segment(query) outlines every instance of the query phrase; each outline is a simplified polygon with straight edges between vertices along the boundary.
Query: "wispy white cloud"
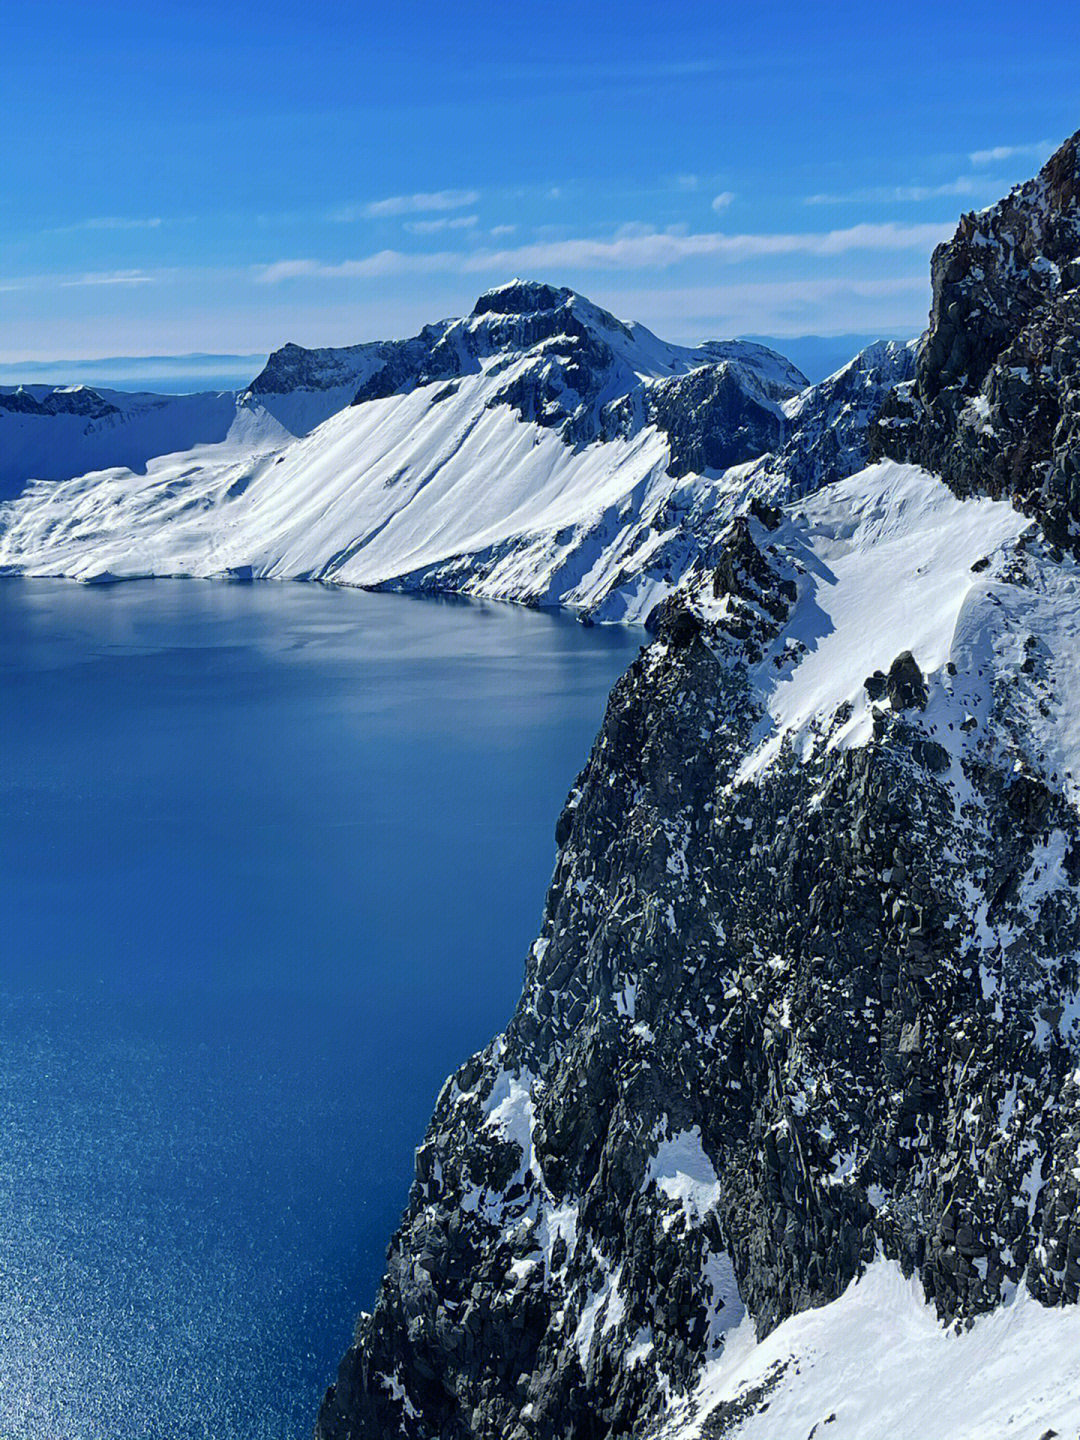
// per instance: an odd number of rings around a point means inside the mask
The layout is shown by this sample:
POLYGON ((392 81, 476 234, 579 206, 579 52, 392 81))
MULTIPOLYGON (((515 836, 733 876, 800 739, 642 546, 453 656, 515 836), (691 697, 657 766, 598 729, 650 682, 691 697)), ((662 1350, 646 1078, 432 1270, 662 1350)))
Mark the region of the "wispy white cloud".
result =
POLYGON ((716 195, 710 204, 714 212, 719 213, 729 207, 735 198, 734 192, 729 191, 725 191, 716 195))
POLYGON ((704 337, 752 332, 781 336, 842 334, 852 331, 915 335, 924 328, 929 302, 929 274, 923 268, 918 275, 857 279, 811 275, 786 280, 682 287, 624 288, 602 290, 592 297, 618 315, 640 320, 665 338, 684 343, 699 343, 704 337))
POLYGON ((67 288, 87 286, 134 285, 152 284, 157 282, 157 278, 154 274, 139 270, 121 270, 119 271, 93 272, 64 278, 58 281, 61 288, 67 288))
POLYGON ((478 217, 475 213, 467 216, 443 217, 433 219, 405 222, 404 227, 408 232, 415 234, 431 234, 445 231, 466 230, 475 228, 478 223, 478 217))
POLYGON ((837 193, 819 193, 805 197, 804 203, 815 206, 854 203, 907 203, 928 201, 936 198, 970 196, 997 189, 1000 182, 988 177, 963 175, 953 180, 929 186, 912 185, 898 186, 878 186, 837 193))
POLYGON ((250 278, 250 269, 246 267, 163 267, 151 269, 134 268, 79 272, 48 272, 0 277, 0 290, 30 292, 102 286, 134 287, 189 282, 202 285, 223 280, 233 282, 250 278))
POLYGON ((170 223, 160 216, 141 217, 121 216, 96 216, 86 218, 60 226, 51 227, 39 233, 47 235, 67 235, 94 232, 154 231, 170 223))
POLYGON ((501 224, 495 226, 490 229, 489 233, 491 237, 496 239, 505 237, 515 232, 518 227, 514 224, 501 224))
POLYGON ((496 270, 509 274, 564 269, 577 270, 666 269, 686 261, 705 259, 734 263, 760 258, 803 254, 820 257, 837 256, 855 251, 927 251, 952 233, 952 224, 903 225, 891 222, 879 224, 862 224, 826 232, 737 234, 713 233, 686 234, 667 232, 621 234, 609 239, 580 238, 545 241, 510 248, 411 253, 387 249, 362 257, 336 262, 292 258, 254 269, 254 278, 264 284, 299 278, 379 278, 392 275, 449 273, 465 275, 496 270))
POLYGON ((160 228, 164 223, 161 216, 143 217, 102 216, 85 219, 62 228, 69 230, 106 231, 149 230, 160 228))
POLYGON ((478 190, 455 190, 450 189, 434 192, 420 192, 383 198, 357 205, 343 207, 332 213, 330 218, 343 223, 347 223, 361 219, 375 219, 430 212, 451 211, 467 207, 476 203, 480 197, 478 190))
POLYGON ((674 185, 677 190, 685 192, 691 192, 695 191, 699 188, 700 180, 698 175, 691 173, 685 173, 674 176, 674 185))
POLYGON ((1015 145, 998 146, 972 152, 969 157, 972 164, 979 165, 991 164, 1019 158, 1035 159, 1041 162, 1049 157, 1056 147, 1052 141, 1040 141, 1032 143, 1015 145))

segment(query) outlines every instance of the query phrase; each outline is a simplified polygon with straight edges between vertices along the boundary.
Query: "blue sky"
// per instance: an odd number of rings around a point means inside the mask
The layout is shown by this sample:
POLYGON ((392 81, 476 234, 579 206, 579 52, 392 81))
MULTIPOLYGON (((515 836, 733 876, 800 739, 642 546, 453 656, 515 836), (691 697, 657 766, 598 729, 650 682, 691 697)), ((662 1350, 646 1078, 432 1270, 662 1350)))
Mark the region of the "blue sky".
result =
POLYGON ((466 310, 482 288, 518 273, 569 285, 678 341, 735 333, 916 333, 926 319, 928 254, 964 209, 979 208, 1034 171, 1053 145, 1080 126, 1080 6, 1061 4, 855 4, 589 3, 301 3, 174 0, 167 4, 42 3, 5 9, 0 81, 6 136, 0 157, 0 360, 270 349, 284 341, 327 345, 411 332, 426 320, 466 310))

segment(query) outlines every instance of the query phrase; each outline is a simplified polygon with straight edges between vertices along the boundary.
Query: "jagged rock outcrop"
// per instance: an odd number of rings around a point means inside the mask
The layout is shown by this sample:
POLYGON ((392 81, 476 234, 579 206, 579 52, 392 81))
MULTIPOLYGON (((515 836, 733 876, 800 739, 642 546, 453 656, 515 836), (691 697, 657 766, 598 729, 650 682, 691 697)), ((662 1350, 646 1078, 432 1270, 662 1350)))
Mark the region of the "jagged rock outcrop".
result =
POLYGON ((875 454, 913 460, 942 475, 960 494, 978 493, 1009 497, 1040 521, 1057 544, 1074 543, 1080 531, 1080 232, 1080 136, 1067 140, 1034 178, 985 211, 964 215, 954 238, 936 249, 932 264, 933 301, 929 328, 922 342, 914 384, 902 388, 886 408, 873 440, 875 454))
POLYGON ((0 389, 0 410, 13 414, 36 416, 69 415, 94 419, 121 414, 119 407, 97 391, 88 386, 62 387, 19 387, 0 389))
MULTIPOLYGON (((1076 514, 1071 459, 1076 142, 1069 142, 1034 182, 962 228, 934 258, 934 315, 916 361, 911 346, 875 347, 820 388, 780 407, 784 428, 740 514, 689 506, 697 547, 650 618, 655 638, 614 690, 599 738, 558 825, 559 859, 519 1006, 505 1033, 448 1081, 417 1159, 416 1177, 373 1312, 363 1317, 318 1419, 318 1440, 580 1440, 668 1440, 733 1433, 767 1407, 789 1361, 724 1400, 710 1385, 733 1327, 749 1315, 759 1339, 809 1307, 831 1304, 873 1260, 915 1276, 940 1319, 965 1325, 1025 1290, 1047 1306, 1080 1300, 1080 909, 1080 751, 1068 709, 1080 677, 1073 617, 1080 602, 1080 563, 1059 548, 1076 514), (871 446, 899 458, 838 477, 871 446)), ((651 561, 675 565, 675 528, 651 561)), ((709 388, 699 374, 655 389, 709 388)))
MULTIPOLYGON (((654 1436, 693 1416, 695 1383, 745 1310, 763 1334, 791 1313, 829 1301, 880 1251, 919 1276, 943 1318, 968 1317, 997 1303, 1023 1280, 1046 1299, 1075 1299, 1080 1275, 1072 1144, 1080 1110, 1075 1072, 1080 825, 1059 784, 1033 764, 1022 718, 1060 683, 1053 657, 994 680, 983 705, 975 672, 951 663, 927 675, 910 652, 887 663, 877 701, 848 699, 815 715, 809 741, 788 737, 757 770, 773 676, 798 677, 825 582, 808 538, 823 531, 765 511, 730 524, 715 569, 658 615, 656 639, 614 690, 599 739, 559 824, 560 856, 518 1011, 504 1035, 448 1082, 417 1160, 416 1180, 373 1315, 364 1317, 318 1422, 321 1439, 654 1436), (840 744, 863 704, 864 744, 840 744)), ((1046 583, 1055 563, 1044 547, 1023 536, 995 552, 992 609, 1046 583)))
POLYGON ((790 429, 780 404, 756 390, 730 361, 698 369, 687 376, 659 382, 646 396, 645 413, 649 421, 668 434, 671 447, 670 473, 677 478, 690 473, 720 472, 779 448, 790 429))
POLYGON ((913 378, 916 359, 916 342, 880 341, 862 350, 838 372, 806 390, 784 406, 791 430, 778 453, 763 463, 762 470, 783 477, 788 496, 805 495, 863 468, 870 459, 870 432, 884 404, 895 388, 913 378))

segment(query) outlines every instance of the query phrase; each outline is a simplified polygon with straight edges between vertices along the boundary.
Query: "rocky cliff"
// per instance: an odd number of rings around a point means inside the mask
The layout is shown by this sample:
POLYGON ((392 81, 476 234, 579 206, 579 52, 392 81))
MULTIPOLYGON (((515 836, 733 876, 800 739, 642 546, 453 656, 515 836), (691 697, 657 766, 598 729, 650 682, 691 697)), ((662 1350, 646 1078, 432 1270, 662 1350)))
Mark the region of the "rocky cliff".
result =
POLYGON ((1071 522, 1069 258, 1074 212, 1074 141, 1032 182, 983 217, 969 217, 934 261, 934 315, 906 393, 888 404, 874 443, 901 457, 862 468, 866 420, 854 422, 852 448, 829 416, 856 415, 869 371, 910 378, 911 351, 871 357, 802 410, 801 480, 771 470, 781 509, 761 489, 747 512, 721 518, 654 619, 655 639, 613 691, 601 732, 558 825, 559 858, 519 1006, 505 1032, 447 1082, 416 1160, 416 1178, 373 1313, 364 1315, 317 1422, 319 1440, 636 1440, 741 1435, 866 1437, 865 1416, 907 1415, 938 1324, 956 1321, 976 1337, 1007 1306, 1021 1378, 1006 1404, 988 1379, 948 1435, 1010 1433, 1017 1414, 1051 1434, 1080 1392, 1071 1360, 1030 1394, 1021 1375, 1050 1343, 1044 1307, 1074 1306, 1080 1293, 1079 1032, 1080 734, 1070 704, 1080 682, 1080 566, 1056 544, 1071 522), (819 1306, 818 1354, 860 1275, 892 1266, 933 1317, 920 1345, 903 1346, 888 1312, 869 1312, 855 1343, 910 1357, 893 1395, 879 1382, 867 1410, 857 1356, 823 1379, 804 1329, 788 1351, 754 1346, 819 1306))
POLYGON ((936 249, 932 263, 932 309, 913 384, 904 387, 886 409, 874 441, 875 453, 914 460, 941 475, 959 492, 1010 496, 1027 513, 1038 516, 1048 535, 1058 543, 1075 544, 1080 525, 1080 134, 1065 142, 1036 177, 987 210, 964 216, 954 238, 936 249))

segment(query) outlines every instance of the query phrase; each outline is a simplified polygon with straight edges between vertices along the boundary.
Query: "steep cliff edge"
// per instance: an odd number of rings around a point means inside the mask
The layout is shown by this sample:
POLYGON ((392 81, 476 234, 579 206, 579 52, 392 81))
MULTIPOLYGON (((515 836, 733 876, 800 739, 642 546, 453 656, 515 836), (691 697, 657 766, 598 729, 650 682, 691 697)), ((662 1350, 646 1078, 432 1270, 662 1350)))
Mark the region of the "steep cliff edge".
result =
MULTIPOLYGON (((971 287, 963 363, 930 330, 915 379, 880 431, 905 457, 939 464, 948 485, 920 464, 883 461, 776 509, 759 495, 749 512, 724 520, 655 618, 657 636, 614 690, 598 740, 558 825, 559 858, 519 1007, 505 1033, 446 1083, 416 1162, 416 1178, 373 1313, 364 1316, 318 1419, 319 1440, 594 1440, 827 1434, 841 1440, 908 1433, 920 1397, 947 1439, 993 1433, 1039 1436, 1080 1420, 1074 1305, 1080 1295, 1080 912, 1080 729, 1070 701, 1080 686, 1080 565, 1055 544, 1063 513, 1043 481, 960 461, 956 426, 1031 309, 996 303, 995 269, 982 267, 986 298, 971 287), (1013 1390, 988 1379, 956 1415, 948 1366, 993 1348, 1013 1390), (934 1371, 941 1322, 972 1327, 934 1371), (980 350, 975 315, 997 315, 980 350), (886 1356, 906 1357, 888 1391, 886 1356), (1057 1354, 1051 1376, 1031 1361, 1057 1354)), ((1065 228, 1072 189, 1014 191, 1011 225, 1065 228)), ((935 259, 935 314, 943 293, 941 251, 935 259)))
POLYGON ((921 345, 915 380, 889 401, 872 442, 875 454, 913 460, 941 475, 959 492, 1009 496, 1026 512, 1039 518, 1052 541, 1075 546, 1080 530, 1080 132, 1065 142, 1035 177, 989 209, 964 216, 953 239, 937 247, 932 260, 932 307, 929 326, 921 345))

